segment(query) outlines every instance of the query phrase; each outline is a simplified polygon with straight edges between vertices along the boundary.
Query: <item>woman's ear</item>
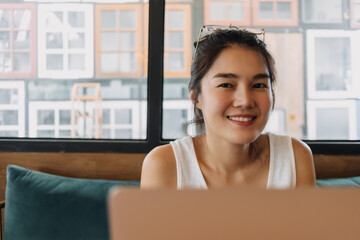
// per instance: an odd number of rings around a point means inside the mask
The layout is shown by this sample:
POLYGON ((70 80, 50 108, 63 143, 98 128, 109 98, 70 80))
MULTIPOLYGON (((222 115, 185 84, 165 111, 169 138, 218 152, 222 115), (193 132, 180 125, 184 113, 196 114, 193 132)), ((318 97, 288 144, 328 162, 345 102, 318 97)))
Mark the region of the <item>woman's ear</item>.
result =
POLYGON ((194 90, 189 90, 189 92, 190 98, 192 102, 197 108, 201 109, 201 102, 199 101, 200 97, 200 94, 196 94, 198 93, 194 90))

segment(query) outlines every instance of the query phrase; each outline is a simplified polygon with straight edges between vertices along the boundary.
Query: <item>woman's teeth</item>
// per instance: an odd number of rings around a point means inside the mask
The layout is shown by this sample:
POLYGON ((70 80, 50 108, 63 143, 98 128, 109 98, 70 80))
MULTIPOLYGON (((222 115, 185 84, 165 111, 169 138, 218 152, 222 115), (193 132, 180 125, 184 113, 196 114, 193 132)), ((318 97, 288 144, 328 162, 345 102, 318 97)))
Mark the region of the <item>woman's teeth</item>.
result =
POLYGON ((255 118, 241 117, 227 117, 231 120, 245 122, 247 122, 252 120, 255 118))

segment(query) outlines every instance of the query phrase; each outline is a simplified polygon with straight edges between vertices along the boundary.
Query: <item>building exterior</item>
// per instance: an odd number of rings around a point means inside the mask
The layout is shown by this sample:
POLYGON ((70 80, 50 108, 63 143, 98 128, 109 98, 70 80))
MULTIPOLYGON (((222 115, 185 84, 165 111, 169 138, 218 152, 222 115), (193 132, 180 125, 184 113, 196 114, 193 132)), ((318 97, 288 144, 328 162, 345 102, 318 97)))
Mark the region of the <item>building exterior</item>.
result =
MULTIPOLYGON (((73 138, 71 131, 76 127, 71 120, 74 105, 71 99, 71 94, 74 84, 84 82, 101 83, 101 110, 102 114, 101 137, 93 134, 94 122, 91 118, 80 121, 81 130, 75 138, 146 139, 147 116, 148 16, 149 6, 146 0, 110 1, 48 1, 40 0, 0 3, 0 137, 63 138, 73 138)), ((360 0, 167 0, 165 10, 164 67, 164 87, 163 114, 163 138, 168 139, 178 138, 186 134, 186 124, 192 117, 192 107, 187 91, 193 47, 192 43, 197 40, 199 28, 203 25, 234 25, 265 29, 265 41, 276 60, 278 79, 276 87, 276 104, 267 129, 279 133, 286 133, 304 139, 360 139, 360 0)), ((92 117, 96 109, 92 101, 83 101, 76 110, 92 117)), ((83 88, 81 94, 90 95, 94 89, 83 88)))

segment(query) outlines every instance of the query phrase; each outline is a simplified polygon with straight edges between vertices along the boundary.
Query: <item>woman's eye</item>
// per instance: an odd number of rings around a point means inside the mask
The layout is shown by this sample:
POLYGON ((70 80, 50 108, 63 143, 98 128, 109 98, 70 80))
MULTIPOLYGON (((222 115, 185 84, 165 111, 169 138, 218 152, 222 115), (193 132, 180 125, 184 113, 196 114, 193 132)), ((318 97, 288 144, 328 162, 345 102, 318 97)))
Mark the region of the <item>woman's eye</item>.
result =
POLYGON ((255 88, 267 88, 267 85, 262 83, 257 83, 252 86, 255 88))
POLYGON ((224 83, 220 85, 219 86, 219 87, 228 88, 232 87, 230 86, 232 85, 228 83, 224 83))

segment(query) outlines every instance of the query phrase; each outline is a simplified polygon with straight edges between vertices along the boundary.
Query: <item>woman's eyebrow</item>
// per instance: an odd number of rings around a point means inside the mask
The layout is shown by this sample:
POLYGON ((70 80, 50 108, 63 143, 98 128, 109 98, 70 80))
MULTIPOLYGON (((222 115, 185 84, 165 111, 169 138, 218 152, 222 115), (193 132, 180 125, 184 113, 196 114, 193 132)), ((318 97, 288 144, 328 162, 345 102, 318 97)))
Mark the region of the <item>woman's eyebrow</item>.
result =
POLYGON ((238 76, 236 74, 232 73, 218 73, 212 78, 237 78, 238 76))
MULTIPOLYGON (((238 75, 237 75, 233 73, 218 73, 212 78, 238 78, 238 75)), ((254 80, 266 78, 270 78, 269 74, 265 73, 258 73, 260 74, 256 74, 253 78, 254 80)))
POLYGON ((256 75, 252 78, 255 80, 257 79, 270 78, 269 74, 265 73, 261 73, 256 75))

